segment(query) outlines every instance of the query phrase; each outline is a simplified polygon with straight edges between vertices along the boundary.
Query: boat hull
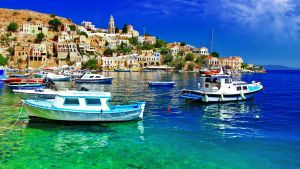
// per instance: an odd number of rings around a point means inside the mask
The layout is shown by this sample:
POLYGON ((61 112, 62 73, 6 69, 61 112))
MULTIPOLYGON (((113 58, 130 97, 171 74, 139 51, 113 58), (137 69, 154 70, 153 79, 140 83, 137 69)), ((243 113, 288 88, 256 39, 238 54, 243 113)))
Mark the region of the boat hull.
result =
POLYGON ((104 113, 98 112, 100 113, 90 112, 80 112, 64 111, 60 110, 44 109, 27 104, 26 105, 26 100, 25 103, 25 109, 28 114, 29 118, 33 119, 40 118, 49 120, 60 121, 82 122, 121 122, 128 121, 139 120, 143 118, 144 104, 142 108, 143 109, 138 109, 130 111, 126 111, 117 113, 104 113))
POLYGON ((255 93, 259 92, 258 91, 245 93, 243 94, 229 94, 225 95, 217 94, 206 94, 202 92, 190 90, 183 90, 181 93, 181 97, 192 100, 198 100, 204 102, 222 102, 239 101, 248 100, 253 98, 255 93))
POLYGON ((53 81, 57 81, 55 82, 62 81, 70 81, 70 77, 65 77, 63 78, 48 78, 52 80, 53 81))
POLYGON ((148 82, 148 85, 152 87, 158 86, 156 87, 173 87, 175 84, 175 82, 148 82))
POLYGON ((43 85, 8 85, 8 87, 12 90, 18 90, 16 89, 23 90, 29 90, 42 89, 46 87, 43 85))
POLYGON ((114 78, 108 78, 104 79, 75 79, 75 82, 78 83, 100 83, 111 84, 113 79, 114 78))

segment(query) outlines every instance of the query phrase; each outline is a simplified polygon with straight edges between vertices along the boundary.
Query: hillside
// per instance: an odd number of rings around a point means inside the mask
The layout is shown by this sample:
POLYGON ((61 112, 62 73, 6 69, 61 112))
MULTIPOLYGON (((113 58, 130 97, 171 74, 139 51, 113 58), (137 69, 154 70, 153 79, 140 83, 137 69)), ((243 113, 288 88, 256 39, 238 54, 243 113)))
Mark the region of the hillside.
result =
MULTIPOLYGON (((19 27, 20 27, 22 23, 27 22, 29 19, 27 18, 31 18, 31 21, 30 22, 40 21, 42 24, 47 24, 49 20, 53 19, 53 17, 51 17, 51 14, 46 14, 32 11, 28 10, 18 10, 10 9, 0 8, 0 30, 2 30, 7 27, 7 26, 10 22, 14 22, 18 23, 19 27)), ((71 24, 72 24, 72 21, 66 18, 56 16, 62 23, 71 24)))

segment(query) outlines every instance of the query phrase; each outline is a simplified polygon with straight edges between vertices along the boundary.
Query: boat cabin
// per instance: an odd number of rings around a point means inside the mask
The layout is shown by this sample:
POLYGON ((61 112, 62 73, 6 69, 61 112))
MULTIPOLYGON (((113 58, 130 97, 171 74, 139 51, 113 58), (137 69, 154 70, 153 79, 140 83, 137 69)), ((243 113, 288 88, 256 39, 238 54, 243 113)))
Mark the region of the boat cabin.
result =
POLYGON ((54 107, 60 109, 71 109, 82 110, 91 111, 100 110, 105 111, 110 110, 108 103, 108 100, 112 99, 111 98, 111 93, 109 92, 82 92, 78 91, 74 92, 65 92, 56 96, 53 105, 54 107))
POLYGON ((215 92, 221 90, 225 91, 238 92, 245 92, 250 90, 248 89, 252 87, 252 84, 249 86, 250 85, 243 81, 235 81, 231 78, 233 77, 225 76, 213 76, 211 77, 207 77, 203 78, 201 82, 200 81, 201 87, 202 89, 207 92, 215 92))
POLYGON ((89 72, 87 72, 80 78, 83 79, 101 79, 105 77, 102 75, 97 74, 93 74, 89 72))

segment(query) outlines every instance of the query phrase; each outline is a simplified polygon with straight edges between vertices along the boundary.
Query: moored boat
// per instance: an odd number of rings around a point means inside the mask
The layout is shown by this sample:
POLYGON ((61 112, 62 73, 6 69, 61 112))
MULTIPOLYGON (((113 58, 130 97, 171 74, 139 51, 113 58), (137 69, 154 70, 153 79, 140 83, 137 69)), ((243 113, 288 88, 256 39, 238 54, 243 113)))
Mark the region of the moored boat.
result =
POLYGON ((147 85, 152 86, 161 86, 168 87, 172 87, 176 84, 175 83, 174 81, 152 81, 147 83, 149 84, 147 85))
POLYGON ((75 79, 75 82, 78 83, 108 83, 108 84, 112 83, 113 78, 111 77, 106 77, 102 75, 97 74, 93 74, 89 72, 86 72, 82 77, 78 78, 75 79))
POLYGON ((19 82, 20 82, 24 79, 20 78, 7 78, 9 79, 5 79, 4 82, 8 84, 10 83, 19 82))
POLYGON ((70 77, 69 76, 61 75, 53 73, 48 73, 47 76, 47 78, 52 80, 53 81, 70 81, 70 77))
POLYGON ((210 77, 202 78, 203 80, 200 84, 200 89, 196 90, 192 90, 184 89, 181 92, 181 97, 188 99, 199 100, 203 102, 217 102, 236 101, 240 101, 250 99, 254 97, 254 94, 263 89, 262 83, 253 81, 252 83, 247 83, 243 81, 235 81, 231 78, 233 77, 223 76, 214 76, 210 77))
POLYGON ((93 122, 117 122, 137 120, 143 118, 143 115, 145 106, 145 102, 138 102, 128 105, 121 105, 111 106, 107 103, 111 98, 111 94, 108 92, 89 92, 72 91, 68 92, 61 92, 56 96, 54 100, 24 100, 25 108, 30 118, 39 118, 58 121, 70 121, 93 122))
POLYGON ((33 89, 45 88, 45 87, 42 83, 28 82, 14 82, 9 84, 8 85, 8 86, 11 90, 16 89, 32 90, 33 89))
POLYGON ((122 69, 120 68, 118 69, 114 69, 115 72, 131 72, 131 70, 126 68, 122 69))

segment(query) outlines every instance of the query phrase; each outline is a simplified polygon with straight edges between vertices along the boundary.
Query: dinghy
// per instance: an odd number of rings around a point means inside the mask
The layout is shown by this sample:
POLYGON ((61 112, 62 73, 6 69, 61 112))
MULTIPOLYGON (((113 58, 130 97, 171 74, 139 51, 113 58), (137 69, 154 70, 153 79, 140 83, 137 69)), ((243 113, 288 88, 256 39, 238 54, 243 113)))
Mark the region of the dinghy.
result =
POLYGON ((152 81, 147 83, 149 84, 147 85, 152 86, 157 86, 168 87, 172 87, 176 84, 175 83, 174 81, 152 81))
POLYGON ((24 100, 25 108, 28 113, 28 116, 32 119, 40 118, 45 119, 59 121, 66 121, 89 122, 117 122, 137 120, 143 118, 144 109, 145 107, 145 102, 138 102, 128 105, 121 105, 111 106, 107 103, 111 98, 111 93, 107 92, 96 92, 74 91, 65 92, 61 92, 57 94, 54 100, 38 100, 32 99, 28 100, 24 100))

